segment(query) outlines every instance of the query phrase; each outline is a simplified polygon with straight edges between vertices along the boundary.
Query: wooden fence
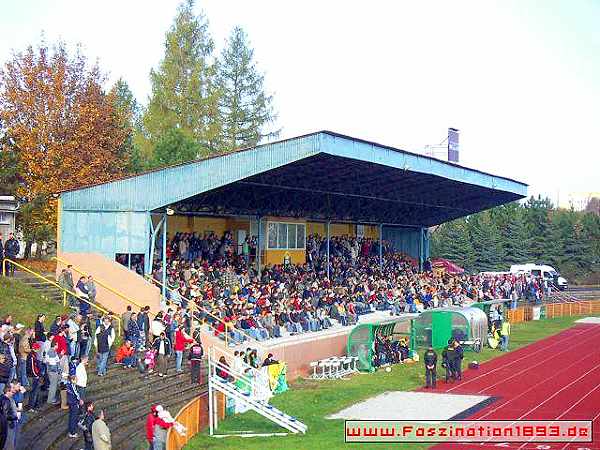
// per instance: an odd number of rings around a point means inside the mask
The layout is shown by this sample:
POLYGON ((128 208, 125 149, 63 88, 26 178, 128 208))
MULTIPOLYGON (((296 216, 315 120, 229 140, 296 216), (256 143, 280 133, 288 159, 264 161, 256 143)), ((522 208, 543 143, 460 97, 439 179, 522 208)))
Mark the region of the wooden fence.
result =
MULTIPOLYGON (((208 392, 206 391, 199 396, 192 400, 181 409, 174 419, 186 427, 186 435, 182 436, 173 429, 169 430, 167 438, 167 450, 180 450, 198 433, 205 429, 209 425, 208 392)), ((225 417, 225 398, 222 393, 217 393, 218 413, 219 421, 225 417)))
MULTIPOLYGON (((600 301, 580 301, 582 302, 558 303, 550 303, 539 306, 545 308, 545 318, 551 318, 567 316, 575 316, 589 314, 600 314, 600 301)), ((524 306, 508 311, 508 318, 511 323, 519 323, 533 320, 533 306, 524 306)))

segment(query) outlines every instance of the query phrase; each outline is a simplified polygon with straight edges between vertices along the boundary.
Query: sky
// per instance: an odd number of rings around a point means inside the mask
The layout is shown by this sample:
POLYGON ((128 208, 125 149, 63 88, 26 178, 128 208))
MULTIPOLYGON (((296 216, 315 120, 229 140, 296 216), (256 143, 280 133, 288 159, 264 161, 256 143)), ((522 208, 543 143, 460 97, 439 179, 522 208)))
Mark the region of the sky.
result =
MULTIPOLYGON (((412 151, 419 151, 429 144, 438 144, 446 138, 448 126, 460 129, 460 164, 529 183, 529 193, 546 195, 555 201, 573 192, 600 192, 600 0, 520 0, 408 1, 346 1, 206 0, 196 2, 197 11, 204 10, 219 53, 233 26, 240 25, 248 33, 259 69, 264 73, 267 90, 274 94, 281 139, 325 129, 412 151)), ((178 0, 106 0, 100 3, 70 0, 0 0, 0 63, 44 37, 49 44, 63 39, 71 48, 80 43, 86 55, 109 74, 110 83, 121 77, 127 81, 140 103, 146 103, 150 92, 149 71, 158 65, 164 53, 164 37, 174 17, 178 0)))

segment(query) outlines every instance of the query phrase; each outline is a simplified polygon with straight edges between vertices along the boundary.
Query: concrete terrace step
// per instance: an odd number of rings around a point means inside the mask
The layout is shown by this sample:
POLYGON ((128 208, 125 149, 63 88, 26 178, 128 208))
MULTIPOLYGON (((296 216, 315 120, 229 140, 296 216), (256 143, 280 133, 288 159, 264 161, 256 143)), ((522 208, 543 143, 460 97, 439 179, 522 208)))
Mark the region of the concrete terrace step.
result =
MULTIPOLYGON (((176 384, 163 387, 149 396, 130 401, 126 408, 108 408, 98 401, 97 408, 107 410, 107 424, 111 432, 113 448, 123 448, 120 444, 131 439, 132 434, 139 431, 145 432, 145 419, 149 411, 151 404, 160 403, 168 409, 182 402, 182 398, 187 402, 201 393, 207 387, 183 383, 179 379, 176 384), (178 385, 182 387, 174 394, 174 388, 178 385)), ((67 420, 63 420, 63 426, 47 440, 44 435, 44 448, 55 450, 64 450, 72 448, 78 449, 83 447, 83 439, 70 439, 66 433, 67 420)), ((176 414, 179 410, 173 410, 171 414, 176 414)))
MULTIPOLYGON (((133 376, 124 372, 123 377, 124 383, 118 386, 109 384, 99 385, 95 385, 93 379, 88 383, 89 389, 87 398, 98 402, 104 408, 116 407, 124 399, 129 399, 132 394, 143 395, 145 390, 151 390, 154 388, 155 378, 163 382, 170 382, 176 374, 172 374, 162 379, 156 376, 147 380, 141 379, 138 373, 133 376), (124 395, 127 393, 131 395, 124 395)), ((64 428, 61 423, 60 428, 66 430, 66 413, 58 408, 50 406, 46 407, 26 424, 23 431, 33 443, 43 435, 47 429, 52 428, 58 422, 64 422, 64 428)), ((24 439, 22 442, 26 448, 25 444, 29 444, 28 439, 24 439)), ((174 384, 182 382, 178 378, 174 384)))
MULTIPOLYGON (((87 398, 96 402, 97 408, 107 410, 107 422, 113 432, 117 432, 116 428, 111 427, 111 422, 120 428, 130 423, 132 427, 140 427, 144 430, 144 419, 150 404, 155 403, 173 404, 185 397, 188 401, 206 388, 191 384, 189 370, 186 365, 183 373, 177 374, 174 369, 174 360, 170 360, 171 367, 166 377, 162 378, 153 373, 149 379, 145 379, 134 369, 124 369, 120 366, 111 366, 106 377, 99 378, 89 369, 89 377, 87 398)), ((67 412, 55 407, 45 405, 24 427, 19 448, 24 449, 68 448, 72 445, 83 447, 83 441, 69 439, 66 434, 68 417, 67 412)), ((178 411, 172 411, 173 415, 178 411)))

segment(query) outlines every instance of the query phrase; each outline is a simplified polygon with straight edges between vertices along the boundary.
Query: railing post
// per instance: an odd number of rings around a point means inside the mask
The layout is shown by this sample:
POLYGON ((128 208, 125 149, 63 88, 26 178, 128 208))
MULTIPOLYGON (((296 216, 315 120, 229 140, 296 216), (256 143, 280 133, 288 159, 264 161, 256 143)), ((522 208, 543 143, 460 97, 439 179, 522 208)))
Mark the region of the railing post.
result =
POLYGON ((67 303, 67 295, 66 291, 63 291, 63 307, 66 307, 67 303))

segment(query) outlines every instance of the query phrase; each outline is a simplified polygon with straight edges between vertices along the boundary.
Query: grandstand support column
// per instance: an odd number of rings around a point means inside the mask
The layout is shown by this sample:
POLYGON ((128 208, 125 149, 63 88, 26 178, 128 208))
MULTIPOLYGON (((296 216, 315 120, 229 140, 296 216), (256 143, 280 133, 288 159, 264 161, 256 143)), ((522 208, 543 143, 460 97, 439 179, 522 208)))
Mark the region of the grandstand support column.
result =
POLYGON ((262 238, 261 233, 261 228, 262 217, 258 215, 257 220, 257 233, 256 256, 256 269, 258 276, 259 280, 260 278, 261 264, 261 248, 262 250, 261 243, 262 238))
POLYGON ((425 240, 424 233, 424 229, 420 227, 419 253, 419 272, 422 272, 423 268, 424 260, 424 238, 425 240))
POLYGON ((330 223, 329 219, 326 223, 326 240, 327 238, 326 245, 326 261, 327 277, 329 280, 330 276, 330 223))
POLYGON ((379 226, 379 263, 381 269, 383 266, 383 226, 381 223, 379 226))
POLYGON ((154 254, 156 245, 156 238, 163 224, 164 217, 159 221, 156 227, 153 227, 152 220, 150 216, 151 238, 151 242, 150 246, 149 257, 146 266, 146 274, 151 276, 153 269, 154 254))
POLYGON ((162 234, 162 275, 162 295, 164 299, 166 296, 166 284, 167 252, 167 214, 165 213, 162 220, 163 221, 162 234))

